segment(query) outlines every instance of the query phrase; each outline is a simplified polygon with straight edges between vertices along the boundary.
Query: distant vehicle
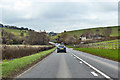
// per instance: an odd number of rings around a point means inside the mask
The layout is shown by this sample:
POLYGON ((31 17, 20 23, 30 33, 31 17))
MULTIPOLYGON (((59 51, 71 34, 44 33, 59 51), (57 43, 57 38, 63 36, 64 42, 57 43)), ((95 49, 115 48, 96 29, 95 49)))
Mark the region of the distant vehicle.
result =
POLYGON ((57 46, 58 44, 59 43, 54 44, 57 46))
POLYGON ((61 52, 65 52, 66 54, 66 47, 63 45, 59 45, 57 48, 57 53, 61 52))
POLYGON ((64 45, 64 42, 61 42, 62 45, 64 45))
POLYGON ((84 44, 84 42, 81 42, 81 44, 84 44))

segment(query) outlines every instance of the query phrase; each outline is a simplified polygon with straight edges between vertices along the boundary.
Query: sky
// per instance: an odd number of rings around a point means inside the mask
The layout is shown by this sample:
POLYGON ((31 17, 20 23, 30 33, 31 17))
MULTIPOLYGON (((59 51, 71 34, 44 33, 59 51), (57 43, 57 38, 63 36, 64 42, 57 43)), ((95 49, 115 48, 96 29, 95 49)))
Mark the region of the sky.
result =
POLYGON ((6 25, 11 25, 21 27, 27 27, 31 29, 33 29, 37 31, 41 30, 45 30, 48 32, 53 31, 58 33, 59 32, 63 32, 64 30, 68 31, 82 29, 98 27, 117 26, 118 24, 118 0, 68 0, 70 1, 66 0, 1 0, 0 5, 0 23, 2 23, 6 25))

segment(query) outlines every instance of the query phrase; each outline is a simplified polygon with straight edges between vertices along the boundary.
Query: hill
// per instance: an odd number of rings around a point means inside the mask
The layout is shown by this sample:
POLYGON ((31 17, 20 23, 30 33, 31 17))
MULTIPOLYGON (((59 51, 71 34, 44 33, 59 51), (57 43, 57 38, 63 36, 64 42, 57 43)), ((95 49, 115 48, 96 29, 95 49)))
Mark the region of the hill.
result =
POLYGON ((28 34, 28 30, 21 30, 13 29, 1 28, 7 32, 12 34, 19 38, 23 38, 27 36, 28 34), (23 36, 21 36, 21 33, 23 33, 23 36))
POLYGON ((26 28, 20 27, 22 28, 7 26, 9 27, 1 27, 0 29, 2 29, 2 33, 1 31, 2 35, 2 44, 12 45, 15 44, 22 44, 27 45, 25 44, 30 45, 44 45, 49 44, 49 38, 46 33, 47 32, 37 32, 33 30, 26 28))
MULTIPOLYGON (((67 31, 66 33, 70 35, 77 35, 75 36, 79 37, 85 32, 89 30, 90 30, 95 34, 96 34, 96 30, 99 30, 99 33, 102 35, 103 30, 107 28, 108 27, 100 27, 98 28, 92 28, 79 30, 67 31)), ((119 36, 118 33, 118 28, 120 28, 120 26, 114 26, 109 28, 113 29, 112 30, 112 33, 110 35, 111 37, 118 36, 119 36)))

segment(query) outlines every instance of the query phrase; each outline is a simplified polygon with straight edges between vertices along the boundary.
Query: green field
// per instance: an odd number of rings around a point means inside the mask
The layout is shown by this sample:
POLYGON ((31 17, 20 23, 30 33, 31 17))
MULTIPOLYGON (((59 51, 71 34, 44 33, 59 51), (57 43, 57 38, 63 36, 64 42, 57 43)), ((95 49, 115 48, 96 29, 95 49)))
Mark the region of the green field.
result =
MULTIPOLYGON (((99 29, 100 34, 102 34, 103 29, 107 28, 105 27, 99 27, 101 28, 95 28, 85 29, 79 30, 67 31, 67 34, 72 35, 77 35, 75 36, 80 37, 82 34, 83 33, 88 30, 90 30, 94 33, 96 33, 96 30, 99 29)), ((114 26, 116 27, 110 27, 112 28, 112 32, 110 36, 118 36, 118 26, 114 26)), ((119 25, 119 27, 120 27, 120 26, 119 25)))
POLYGON ((18 72, 23 68, 27 67, 27 65, 31 64, 40 59, 44 56, 45 56, 50 53, 54 51, 56 48, 52 48, 52 49, 41 52, 28 56, 27 56, 20 58, 14 59, 9 61, 5 60, 1 63, 3 64, 0 64, 1 67, 2 65, 2 77, 8 77, 8 75, 10 75, 14 73, 14 72, 18 72))
POLYGON ((27 30, 23 30, 11 29, 4 28, 2 29, 10 33, 11 33, 16 36, 20 38, 23 38, 20 36, 21 32, 24 32, 24 36, 22 37, 26 37, 28 35, 28 31, 27 30))

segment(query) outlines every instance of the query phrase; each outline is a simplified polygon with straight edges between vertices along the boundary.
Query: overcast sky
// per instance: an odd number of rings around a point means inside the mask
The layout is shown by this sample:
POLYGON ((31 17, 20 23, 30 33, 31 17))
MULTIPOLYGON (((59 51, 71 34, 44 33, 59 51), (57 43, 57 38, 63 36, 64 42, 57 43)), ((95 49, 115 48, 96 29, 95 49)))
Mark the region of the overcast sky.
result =
POLYGON ((88 28, 97 27, 109 26, 118 25, 118 0, 97 0, 97 2, 94 0, 69 0, 69 2, 64 0, 42 0, 1 0, 0 5, 0 23, 2 23, 8 25, 15 25, 21 27, 27 27, 38 31, 41 30, 52 31, 57 32, 61 32, 65 30, 69 31, 71 30, 75 30, 88 28))

